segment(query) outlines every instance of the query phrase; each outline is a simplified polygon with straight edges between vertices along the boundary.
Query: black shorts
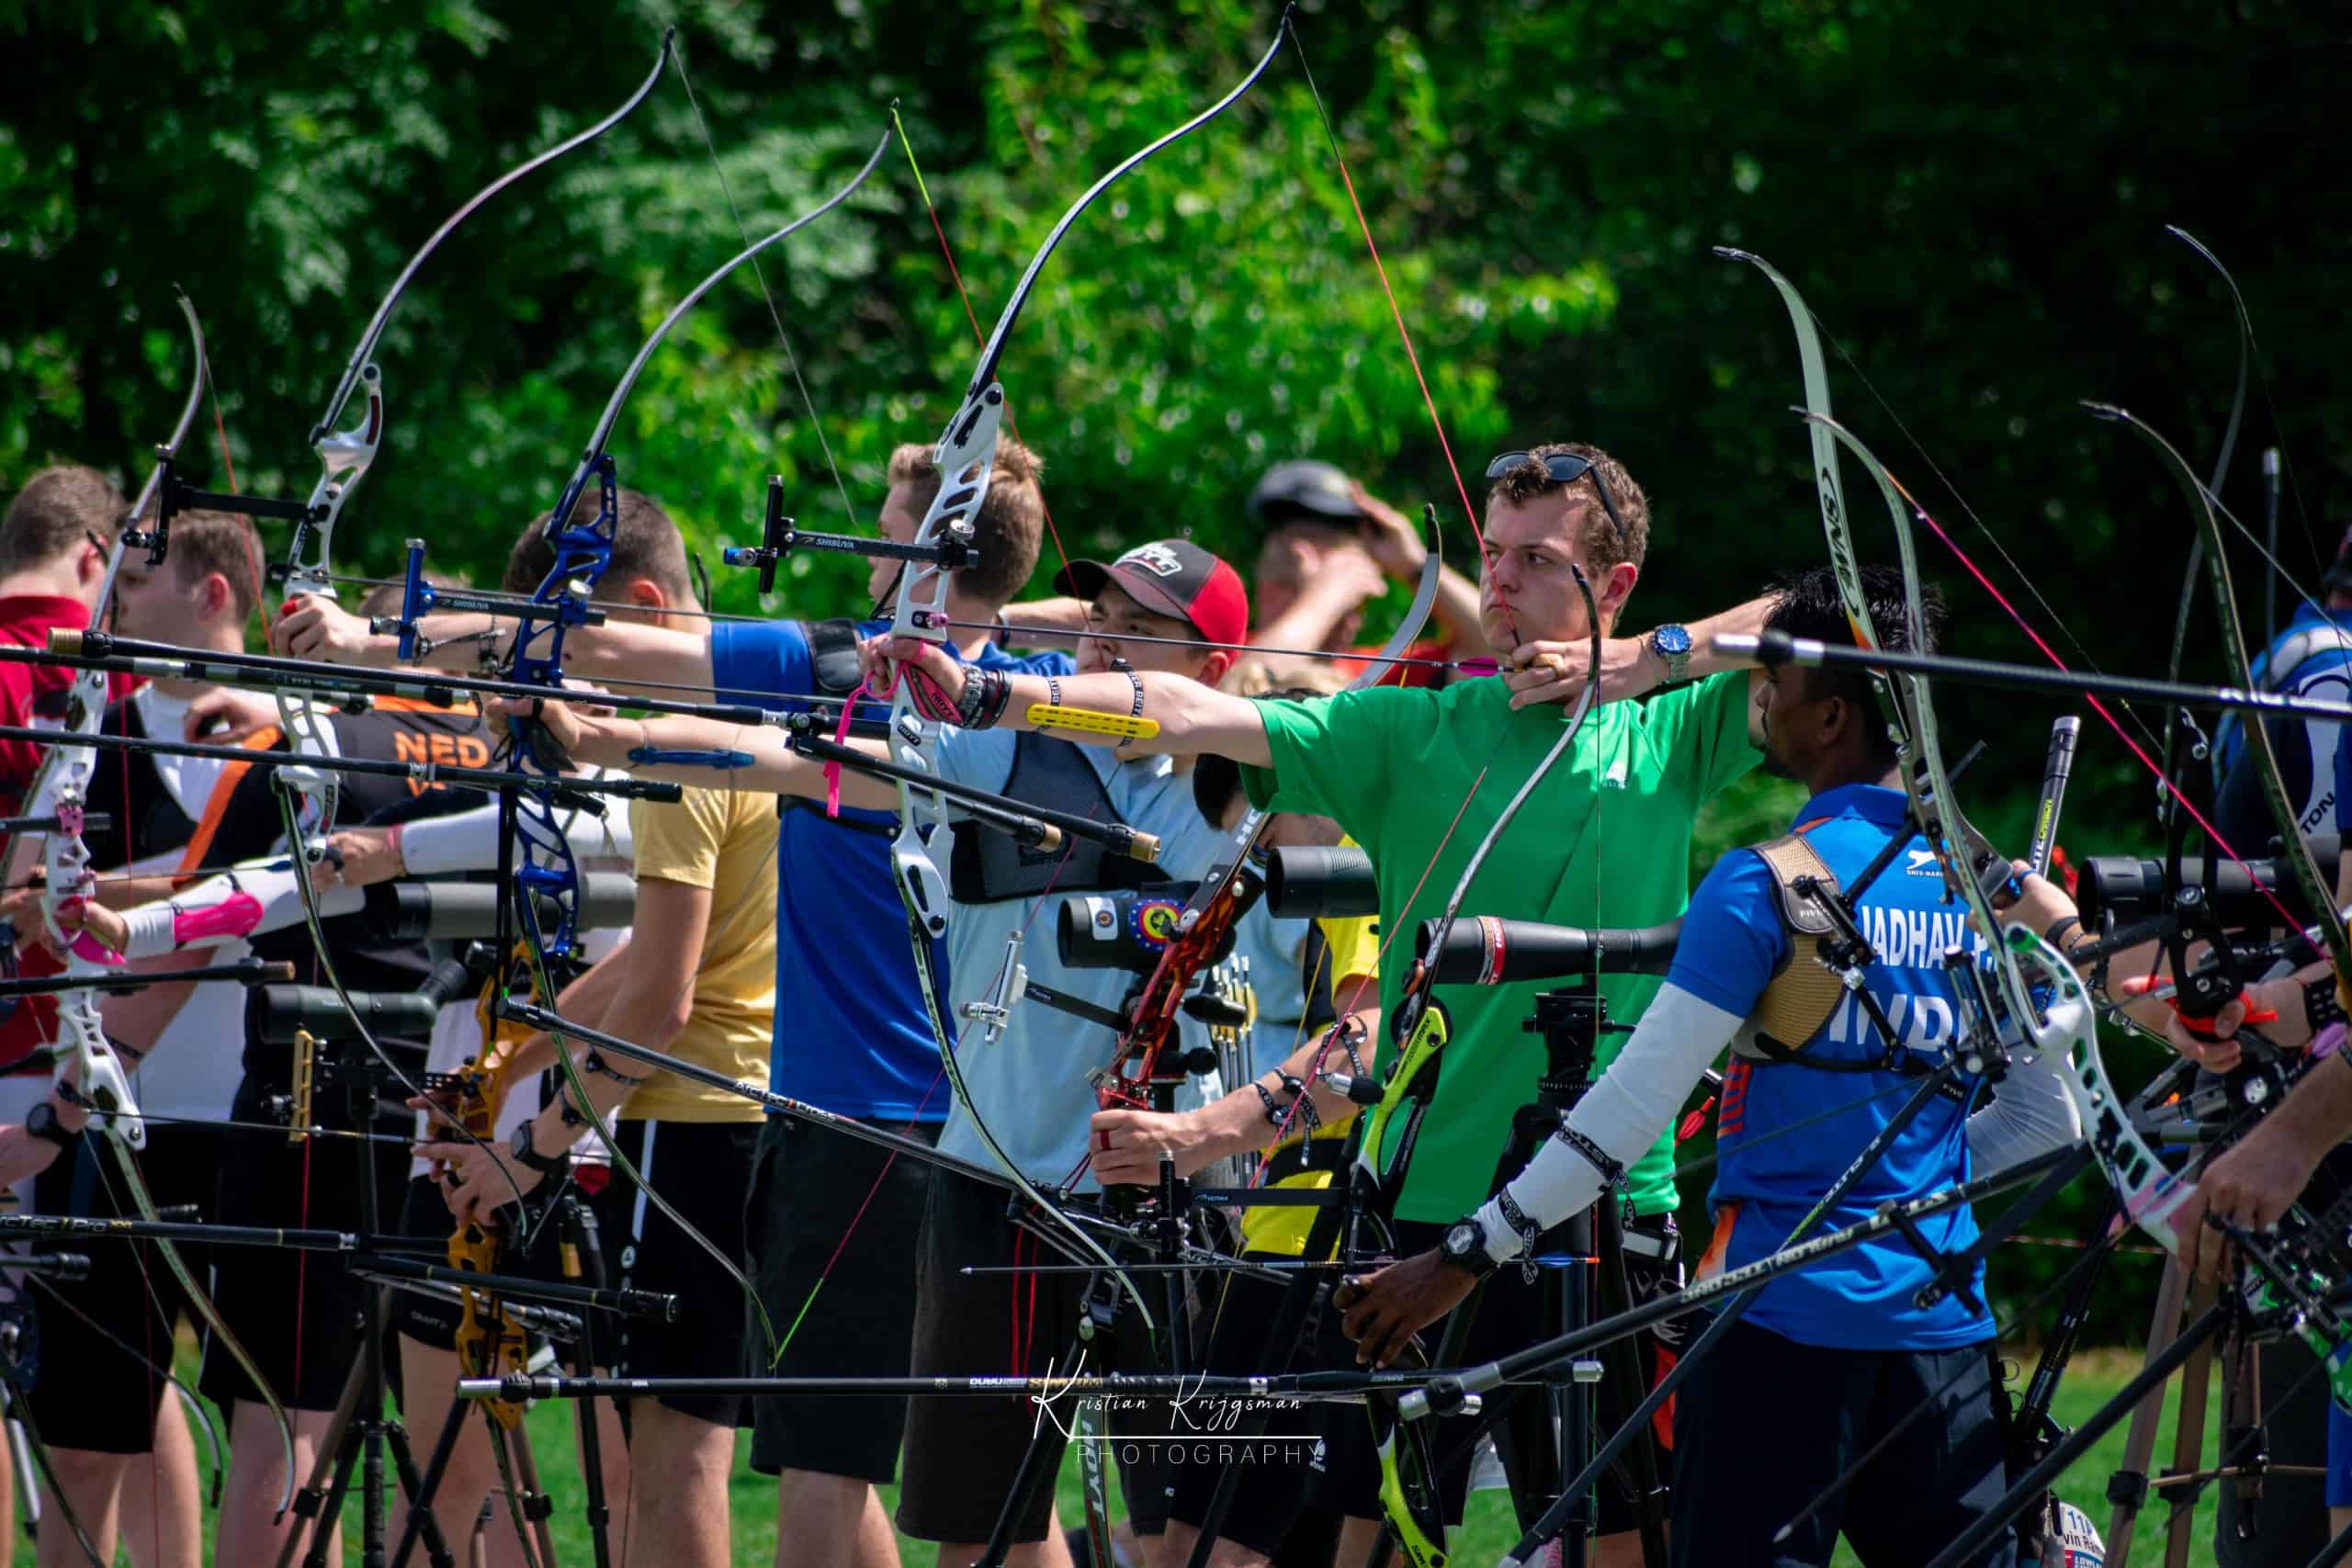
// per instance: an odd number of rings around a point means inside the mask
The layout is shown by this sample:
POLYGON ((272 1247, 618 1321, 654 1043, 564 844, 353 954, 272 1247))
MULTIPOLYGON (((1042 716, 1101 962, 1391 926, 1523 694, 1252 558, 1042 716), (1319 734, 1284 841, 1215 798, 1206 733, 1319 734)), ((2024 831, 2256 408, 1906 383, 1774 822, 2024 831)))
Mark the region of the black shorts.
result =
MULTIPOLYGON (((243 1246, 215 1248, 214 1296, 224 1319, 288 1409, 334 1410, 359 1357, 363 1284, 349 1274, 338 1254, 243 1246)), ((379 1231, 403 1190, 410 1155, 400 1145, 315 1138, 293 1145, 283 1133, 232 1130, 221 1134, 216 1220, 228 1224, 379 1231), (358 1160, 373 1159, 380 1213, 362 1216, 358 1160)), ((209 1344, 198 1384, 202 1393, 225 1406, 234 1400, 261 1401, 243 1366, 209 1344)), ((232 1120, 247 1122, 271 1122, 269 1099, 283 1090, 247 1074, 232 1104, 232 1120)), ((313 1122, 323 1127, 350 1128, 345 1095, 321 1083, 316 1097, 313 1122)), ((408 1117, 378 1116, 371 1130, 401 1136, 413 1129, 408 1117)))
MULTIPOLYGON (((773 1375, 904 1375, 910 1364, 914 1336, 916 1269, 932 1167, 919 1159, 787 1117, 772 1117, 763 1131, 745 1207, 751 1272, 758 1295, 786 1346, 773 1375)), ((895 1481, 909 1402, 877 1397, 777 1397, 752 1399, 751 1466, 765 1475, 790 1470, 849 1477, 882 1486, 895 1481)), ((878 1123, 896 1133, 934 1143, 938 1123, 878 1123)))
MULTIPOLYGON (((1678 1393, 1677 1427, 1689 1438, 1679 1448, 1669 1550, 1677 1568, 1768 1563, 1777 1568, 1829 1563, 1841 1530, 1862 1561, 1877 1565, 1925 1564, 1994 1506, 2007 1490, 2003 1404, 1993 1346, 1927 1351, 1873 1351, 1804 1346, 1741 1321, 1695 1364, 1678 1393), (1854 1480, 1777 1547, 1770 1540, 1802 1506, 1933 1395, 1941 1414, 1914 1420, 1854 1480)), ((1971 1568, 2012 1568, 2017 1560, 2015 1531, 2004 1530, 1971 1568)))
MULTIPOLYGON (((52 1447, 117 1454, 150 1452, 155 1416, 168 1386, 177 1320, 205 1327, 168 1266, 151 1242, 70 1238, 37 1245, 36 1251, 78 1253, 90 1258, 90 1274, 74 1282, 34 1277, 23 1287, 37 1303, 42 1363, 59 1373, 34 1382, 29 1404, 40 1436, 52 1447)), ((211 1129, 150 1124, 146 1149, 134 1157, 153 1201, 161 1211, 192 1204, 199 1220, 211 1218, 220 1134, 211 1129)), ((136 1215, 114 1159, 95 1134, 76 1138, 35 1181, 35 1209, 39 1213, 98 1218, 136 1215)), ((199 1284, 209 1286, 209 1259, 202 1247, 179 1242, 175 1247, 199 1284)))
MULTIPOLYGON (((966 1266, 1061 1265, 1066 1258, 1009 1220, 1005 1190, 969 1179, 933 1170, 918 1268, 913 1371, 920 1375, 1069 1374, 1089 1276, 1078 1273, 964 1275, 966 1266)), ((1053 1484, 1075 1416, 1069 1401, 1042 1411, 1025 1398, 946 1396, 912 1399, 907 1420, 904 1476, 896 1519, 900 1532, 940 1543, 988 1540, 1033 1440, 1043 1444, 1046 1481, 1017 1517, 1013 1540, 1044 1540, 1054 1499, 1053 1484)), ((1155 1404, 1142 1410, 1108 1410, 1103 1443, 1115 1453, 1130 1519, 1139 1536, 1163 1533, 1170 1473, 1167 1409, 1155 1404)), ((1161 1371, 1132 1302, 1122 1302, 1110 1362, 1117 1371, 1161 1371)), ((1152 1275, 1142 1276, 1155 1322, 1165 1316, 1152 1275)), ((1091 1350, 1081 1358, 1086 1371, 1102 1371, 1105 1357, 1091 1350)))
MULTIPOLYGON (((1463 1517, 1479 1436, 1493 1436, 1508 1473, 1516 1470, 1519 1441, 1541 1438, 1547 1425, 1539 1400, 1496 1390, 1477 1416, 1442 1418, 1433 1434, 1446 1517, 1456 1525, 1463 1517)), ((1322 1409, 1326 1438, 1324 1462, 1306 1493, 1307 1500, 1359 1518, 1379 1517, 1379 1463, 1370 1425, 1362 1409, 1334 1404, 1322 1409)), ((1526 1347, 1547 1337, 1545 1290, 1555 1276, 1545 1270, 1531 1287, 1516 1268, 1504 1268, 1488 1277, 1470 1323, 1458 1364, 1475 1364, 1526 1347)), ((1635 1333, 1600 1354, 1604 1359, 1631 1357, 1640 1390, 1632 1400, 1620 1399, 1606 1378, 1595 1394, 1593 1442, 1601 1441, 1629 1416, 1635 1403, 1671 1368, 1683 1340, 1688 1320, 1677 1318, 1635 1333)), ((1630 1299, 1635 1305, 1681 1288, 1679 1238, 1670 1216, 1643 1216, 1629 1223, 1625 1262, 1630 1299)), ((1596 1489, 1597 1533, 1610 1536, 1636 1529, 1640 1516, 1638 1500, 1626 1480, 1631 1467, 1620 1465, 1602 1478, 1596 1489)), ((1446 1227, 1430 1223, 1400 1222, 1396 1228, 1399 1257, 1435 1248, 1446 1227)), ((1659 1485, 1671 1484, 1674 1455, 1666 1445, 1673 1411, 1671 1401, 1653 1425, 1659 1485)), ((1352 1366, 1353 1349, 1325 1339, 1325 1366, 1352 1366)), ((1424 1331, 1423 1342, 1434 1355, 1448 1325, 1443 1320, 1424 1331)), ((1264 1531, 1264 1523, 1245 1519, 1229 1522, 1227 1534, 1249 1529, 1264 1531)))
MULTIPOLYGON (((763 1336, 750 1320, 750 1302, 728 1266, 739 1266, 745 1254, 744 1205, 762 1126, 752 1122, 622 1121, 616 1126, 620 1151, 668 1205, 728 1259, 725 1267, 655 1204, 644 1200, 616 1162, 611 1179, 593 1198, 610 1287, 671 1292, 678 1297, 679 1315, 670 1323, 641 1316, 602 1316, 597 1324, 596 1356, 618 1375, 644 1377, 748 1376, 763 1336)), ((743 1414, 739 1395, 664 1395, 662 1405, 718 1426, 735 1427, 743 1414)), ((541 1249, 556 1246, 551 1224, 542 1229, 541 1249)))
MULTIPOLYGON (((389 1310, 392 1326, 401 1334, 427 1347, 445 1351, 454 1351, 456 1332, 461 1318, 461 1305, 456 1299, 435 1293, 396 1288, 390 1292, 389 1310)), ((455 1224, 437 1179, 428 1176, 412 1176, 406 1184, 396 1231, 402 1237, 447 1240, 454 1232, 455 1224)), ((442 1262, 437 1256, 426 1261, 442 1262)))

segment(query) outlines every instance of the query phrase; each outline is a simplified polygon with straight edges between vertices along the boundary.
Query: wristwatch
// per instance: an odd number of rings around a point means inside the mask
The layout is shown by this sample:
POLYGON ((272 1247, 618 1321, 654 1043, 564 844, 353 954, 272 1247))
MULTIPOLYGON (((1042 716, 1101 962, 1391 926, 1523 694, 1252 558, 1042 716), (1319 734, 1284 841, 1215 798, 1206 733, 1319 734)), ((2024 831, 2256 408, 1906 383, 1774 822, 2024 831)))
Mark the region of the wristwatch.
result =
POLYGON ((1665 684, 1680 683, 1689 678, 1689 666, 1693 642, 1689 630, 1679 624, 1667 623, 1653 628, 1647 639, 1650 649, 1659 660, 1665 671, 1665 684))
POLYGON ((1464 1217, 1449 1228, 1441 1241, 1440 1253, 1445 1261, 1467 1272, 1475 1279, 1483 1279, 1496 1269, 1497 1264, 1488 1252, 1484 1227, 1475 1217, 1464 1217))
POLYGON ((45 1100, 28 1111, 22 1124, 28 1135, 52 1143, 61 1148, 70 1147, 79 1134, 64 1128, 59 1122, 55 1107, 45 1100))
POLYGON ((569 1149, 550 1155, 541 1155, 533 1147, 533 1122, 526 1119, 517 1126, 513 1135, 510 1147, 513 1157, 519 1163, 543 1177, 556 1174, 563 1169, 569 1159, 569 1149))

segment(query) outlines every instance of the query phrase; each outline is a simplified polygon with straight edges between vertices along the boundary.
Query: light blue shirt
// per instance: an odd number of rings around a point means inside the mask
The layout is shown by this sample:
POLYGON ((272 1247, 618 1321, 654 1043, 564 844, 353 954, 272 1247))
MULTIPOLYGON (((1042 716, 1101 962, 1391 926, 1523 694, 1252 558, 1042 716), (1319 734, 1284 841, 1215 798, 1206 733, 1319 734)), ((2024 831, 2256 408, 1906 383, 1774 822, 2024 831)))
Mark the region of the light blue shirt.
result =
POLYGON ((1248 960, 1250 984, 1255 995, 1258 1019, 1250 1033, 1250 1075, 1257 1077, 1278 1067, 1303 1041, 1301 1021, 1306 1011, 1303 952, 1312 920, 1304 918, 1277 919, 1269 914, 1262 897, 1235 926, 1234 957, 1248 960))
MULTIPOLYGON (((1059 961, 1056 935, 1061 893, 1049 892, 1041 897, 951 906, 946 941, 950 976, 947 1027, 958 1042, 957 1061, 981 1119, 1012 1162, 1032 1181, 1057 1186, 1070 1179, 1087 1155, 1089 1120, 1097 1105, 1088 1072, 1109 1063, 1116 1043, 1111 1031, 1029 999, 1019 1004, 998 1039, 963 1019, 964 1004, 990 996, 1006 961, 1012 934, 1026 929, 1020 959, 1035 983, 1104 1008, 1116 1009, 1136 982, 1126 971, 1066 968, 1059 961)), ((1107 748, 1080 746, 1121 820, 1162 840, 1157 864, 1173 878, 1187 882, 1204 874, 1226 836, 1206 824, 1194 804, 1190 780, 1166 756, 1121 761, 1107 748)), ((943 779, 1000 791, 1011 778, 1018 735, 1001 729, 972 731, 943 727, 933 743, 933 764, 943 779)), ((937 1146, 944 1153, 994 1168, 968 1106, 959 1100, 949 1114, 937 1146)), ((1193 1078, 1177 1093, 1180 1110, 1203 1104, 1208 1089, 1193 1078)), ((1076 1184, 1094 1188, 1091 1170, 1076 1184)))

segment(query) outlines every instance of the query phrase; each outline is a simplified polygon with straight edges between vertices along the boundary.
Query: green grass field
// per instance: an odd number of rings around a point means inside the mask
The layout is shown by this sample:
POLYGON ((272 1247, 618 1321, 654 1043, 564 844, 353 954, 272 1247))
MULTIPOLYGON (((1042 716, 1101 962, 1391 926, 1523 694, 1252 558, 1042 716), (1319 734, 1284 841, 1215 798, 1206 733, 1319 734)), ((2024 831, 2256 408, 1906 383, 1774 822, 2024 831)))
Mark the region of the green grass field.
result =
MULTIPOLYGON (((569 1409, 546 1404, 531 1412, 530 1429, 543 1480, 556 1506, 552 1524, 560 1562, 585 1563, 591 1561, 569 1409)), ((750 1472, 740 1453, 730 1496, 736 1563, 763 1566, 772 1561, 778 1525, 771 1482, 750 1472)), ((2062 1386, 2057 1404, 2058 1418, 2069 1426, 2110 1396, 2137 1367, 2136 1355, 2104 1351, 2081 1358, 2062 1386)), ((1475 1495, 1469 1517, 1451 1542, 1457 1563, 1491 1563, 1515 1539, 1507 1501, 1499 1492, 1475 1495)), ((2109 1511, 2103 1496, 2107 1476, 2120 1463, 2124 1437, 2120 1426, 2064 1478, 2061 1493, 2090 1514, 2104 1530, 2109 1511)), ((2130 1559, 2132 1565, 2155 1563, 2162 1555, 2161 1512, 2143 1516, 2130 1559)), ((2212 1562, 2213 1505, 2209 1495, 2197 1506, 2192 1563, 2212 1562)), ((1075 1461, 1065 1464, 1059 1485, 1064 1523, 1076 1523, 1080 1517, 1075 1461)), ((345 1562, 358 1562, 356 1501, 345 1509, 345 1562)), ((929 1568, 934 1554, 927 1544, 901 1540, 908 1564, 929 1568)), ((2173 1414, 2169 1402, 2157 1450, 2159 1466, 2172 1450, 2173 1414)), ((27 1568, 34 1562, 30 1547, 19 1541, 12 1562, 27 1568)), ((2206 1452, 2210 1460, 2216 1444, 2210 1417, 2206 1452)), ((1839 1564, 1852 1563, 1851 1554, 1840 1552, 1839 1564)))

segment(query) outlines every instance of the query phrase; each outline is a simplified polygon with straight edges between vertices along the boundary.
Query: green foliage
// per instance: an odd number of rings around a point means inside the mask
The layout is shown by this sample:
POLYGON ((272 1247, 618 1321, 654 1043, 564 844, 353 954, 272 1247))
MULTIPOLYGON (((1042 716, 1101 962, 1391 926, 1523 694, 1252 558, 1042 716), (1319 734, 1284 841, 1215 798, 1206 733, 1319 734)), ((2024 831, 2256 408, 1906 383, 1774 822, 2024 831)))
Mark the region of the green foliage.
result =
MULTIPOLYGON (((2278 363, 2240 450, 2278 440, 2303 475, 2340 462, 2351 393, 2331 381, 2352 228, 2332 217, 2339 56, 2278 0, 2124 8, 1794 0, 1744 6, 1610 0, 1320 0, 1257 90, 1104 194, 1047 264, 1001 366, 1017 428, 1046 454, 1058 557, 1181 531, 1248 561, 1245 487, 1267 462, 1308 452, 1341 462, 1400 504, 1437 502, 1455 561, 1471 558, 1454 476, 1423 405, 1422 375, 1462 466, 1506 446, 1577 434, 1605 443, 1646 481, 1657 528, 1636 619, 1699 616, 1821 553, 1788 323, 1768 288, 1708 248, 1736 243, 1774 259, 1823 314, 1838 407, 2070 661, 2145 672, 2163 668, 2188 521, 2146 455, 2080 416, 2079 397, 2128 402, 2194 455, 2216 445, 2237 349, 2226 295, 2160 224, 2184 223, 2233 264, 2278 363), (1353 208, 1359 197, 1419 359, 1408 359, 1353 208)), ((172 283, 186 285, 209 326, 225 446, 194 457, 204 481, 299 497, 315 478, 306 437, 369 311, 424 236, 497 174, 609 113, 643 75, 662 24, 675 20, 687 70, 599 141, 509 191, 453 235, 409 287, 380 344, 390 432, 335 541, 343 570, 388 571, 416 534, 439 567, 494 580, 514 533, 553 502, 622 368, 672 302, 724 259, 844 182, 900 107, 981 332, 1056 216, 1097 173, 1216 98, 1268 42, 1276 7, 1231 0, 1027 0, 1015 6, 622 1, 0 6, 0 30, 21 70, 0 135, 0 492, 57 457, 100 462, 132 480, 186 385, 172 283)), ((859 197, 712 292, 646 367, 611 441, 623 479, 663 498, 704 556, 752 535, 770 473, 811 525, 870 528, 890 448, 934 439, 972 370, 976 338, 905 157, 895 150, 859 197)), ((2021 842, 2050 707, 1943 687, 1946 734, 1995 746, 1962 787, 1997 842, 2021 842)), ((2146 776, 2094 727, 2069 817, 2101 852, 2149 842, 2146 776)), ((1962 652, 2033 657, 2005 615, 1928 539, 1962 652)), ((857 562, 797 558, 771 612, 837 613, 862 602, 857 562)), ((1782 826, 1789 793, 1758 784, 1713 818, 1707 852, 1782 826)), ((2299 483, 2280 553, 2310 581, 2323 529, 2299 483)), ((1887 556, 1884 524, 1849 469, 1864 552, 1887 556)), ((2223 494, 2251 514, 2253 461, 2244 455, 2223 494)), ((720 607, 759 610, 748 579, 723 575, 720 607)), ((2220 673, 2207 637, 2187 672, 2220 673)))

